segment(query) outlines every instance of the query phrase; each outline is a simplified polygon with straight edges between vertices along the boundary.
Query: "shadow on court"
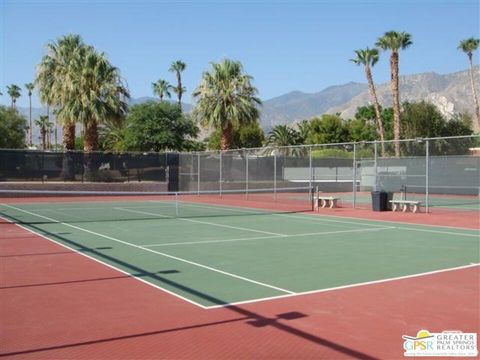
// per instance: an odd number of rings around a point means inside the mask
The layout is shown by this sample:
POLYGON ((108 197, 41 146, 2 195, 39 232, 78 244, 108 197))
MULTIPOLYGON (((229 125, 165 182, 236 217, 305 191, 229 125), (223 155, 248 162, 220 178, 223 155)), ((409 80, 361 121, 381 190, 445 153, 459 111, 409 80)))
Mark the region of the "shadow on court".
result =
MULTIPOLYGON (((150 332, 139 333, 82 342, 74 342, 66 344, 38 348, 0 354, 0 357, 28 354, 75 347, 84 346, 122 340, 190 330, 195 328, 219 326, 234 322, 245 322, 246 326, 257 328, 268 326, 315 344, 325 347, 347 356, 370 360, 375 360, 376 358, 367 354, 331 341, 284 323, 284 321, 294 321, 309 316, 299 311, 292 311, 287 313, 279 314, 275 317, 267 317, 237 305, 230 305, 223 308, 241 317, 233 319, 174 328, 150 332)), ((148 277, 160 283, 203 299, 213 304, 226 305, 225 301, 212 296, 201 291, 178 283, 161 275, 173 273, 177 270, 166 270, 152 273, 132 264, 120 260, 96 249, 87 247, 75 241, 66 238, 57 233, 52 233, 39 228, 30 223, 32 228, 76 249, 83 253, 88 253, 107 262, 129 270, 133 277, 148 277)), ((112 278, 79 280, 71 283, 78 282, 99 281, 121 279, 131 277, 126 275, 112 278)), ((55 284, 45 284, 46 286, 55 284)))

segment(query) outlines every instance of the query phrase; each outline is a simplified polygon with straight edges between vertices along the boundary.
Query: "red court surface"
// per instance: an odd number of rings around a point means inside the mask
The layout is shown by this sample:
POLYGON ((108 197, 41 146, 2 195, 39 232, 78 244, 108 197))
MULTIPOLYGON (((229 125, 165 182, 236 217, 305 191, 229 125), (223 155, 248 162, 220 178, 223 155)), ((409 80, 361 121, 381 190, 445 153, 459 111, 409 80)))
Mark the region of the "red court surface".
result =
POLYGON ((50 359, 267 359, 399 359, 403 359, 402 334, 414 335, 422 328, 436 333, 445 330, 479 331, 479 299, 480 268, 476 266, 418 277, 307 295, 207 310, 200 308, 29 232, 13 224, 0 221, 0 245, 2 261, 1 315, 1 357, 9 358, 50 359))

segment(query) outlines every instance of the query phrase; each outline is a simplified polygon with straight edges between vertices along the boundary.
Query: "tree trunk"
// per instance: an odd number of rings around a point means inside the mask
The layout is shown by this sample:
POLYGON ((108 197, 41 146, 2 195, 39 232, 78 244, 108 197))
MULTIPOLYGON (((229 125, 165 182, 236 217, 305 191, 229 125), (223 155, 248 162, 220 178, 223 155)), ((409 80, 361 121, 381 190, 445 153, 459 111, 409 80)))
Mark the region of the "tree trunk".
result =
POLYGON ((64 181, 70 181, 75 180, 75 172, 74 155, 71 151, 75 150, 75 123, 67 123, 63 125, 63 140, 66 152, 63 159, 62 169, 62 173, 61 175, 64 181))
POLYGON ((85 126, 84 139, 84 151, 87 152, 91 152, 97 150, 98 146, 98 127, 96 122, 92 121, 85 126))
POLYGON ((40 131, 41 131, 42 147, 43 150, 46 150, 46 130, 43 126, 40 131))
POLYGON ((33 135, 32 118, 32 108, 31 95, 29 95, 29 132, 29 145, 32 146, 33 142, 33 135))
POLYGON ((475 112, 476 115, 478 128, 480 129, 480 110, 478 98, 475 85, 474 76, 474 70, 472 60, 472 55, 470 52, 468 55, 470 66, 470 76, 472 89, 473 95, 474 100, 475 112))
POLYGON ((395 144, 395 156, 398 157, 400 156, 400 134, 401 130, 400 117, 400 104, 399 81, 399 57, 398 52, 392 51, 390 59, 391 73, 391 86, 393 106, 394 118, 393 125, 393 129, 395 144))
POLYGON ((98 127, 96 122, 92 121, 85 126, 84 131, 84 176, 87 181, 93 181, 97 180, 97 168, 94 151, 98 149, 98 127))
POLYGON ((64 145, 66 150, 74 150, 75 148, 75 123, 66 123, 63 127, 63 139, 64 145))
POLYGON ((223 128, 222 126, 221 139, 221 150, 227 150, 231 148, 231 143, 233 128, 231 122, 227 122, 227 123, 223 128))
POLYGON ((178 91, 178 103, 181 109, 182 89, 182 85, 180 72, 177 72, 178 91))
POLYGON ((376 118, 377 127, 377 131, 379 135, 381 143, 381 154, 383 158, 385 155, 385 144, 384 129, 383 122, 381 116, 380 107, 376 93, 375 86, 373 81, 373 77, 369 65, 365 66, 365 71, 368 83, 369 90, 372 102, 374 106, 376 118))

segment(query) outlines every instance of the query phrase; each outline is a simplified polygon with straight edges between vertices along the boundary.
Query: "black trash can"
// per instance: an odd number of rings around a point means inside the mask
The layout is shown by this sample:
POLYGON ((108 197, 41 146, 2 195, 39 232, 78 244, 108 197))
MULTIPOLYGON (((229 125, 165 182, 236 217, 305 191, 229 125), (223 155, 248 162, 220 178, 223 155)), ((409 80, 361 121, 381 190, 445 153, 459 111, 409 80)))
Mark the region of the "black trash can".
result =
POLYGON ((384 191, 373 191, 371 192, 372 200, 372 210, 375 211, 387 211, 389 202, 388 201, 388 193, 384 191))

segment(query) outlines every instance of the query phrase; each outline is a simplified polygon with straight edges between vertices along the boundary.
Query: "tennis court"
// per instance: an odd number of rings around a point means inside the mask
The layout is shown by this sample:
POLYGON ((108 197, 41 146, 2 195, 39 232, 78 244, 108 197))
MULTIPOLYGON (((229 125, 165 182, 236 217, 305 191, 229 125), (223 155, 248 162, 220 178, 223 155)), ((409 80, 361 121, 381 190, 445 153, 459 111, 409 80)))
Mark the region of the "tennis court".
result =
POLYGON ((35 202, 5 203, 0 206, 1 217, 43 237, 128 274, 141 281, 203 308, 211 308, 227 305, 320 292, 334 289, 410 277, 452 269, 473 266, 478 263, 479 239, 477 230, 348 219, 331 216, 314 216, 308 213, 287 212, 209 203, 191 196, 187 199, 131 200, 99 201, 92 199, 35 202))
POLYGON ((404 359, 403 335, 413 336, 421 330, 479 332, 480 254, 478 178, 478 157, 467 153, 471 138, 454 139, 404 140, 402 157, 380 156, 378 142, 187 153, 90 154, 87 158, 80 152, 0 151, 0 251, 2 274, 0 293, 3 346, 0 357, 41 359, 106 358, 117 359, 250 359, 255 358, 404 359), (376 188, 390 193, 396 198, 421 201, 421 212, 372 211, 372 193, 376 188), (314 209, 313 199, 320 194, 339 198, 338 207, 314 209), (94 156, 94 177, 87 178, 84 170, 94 156))

